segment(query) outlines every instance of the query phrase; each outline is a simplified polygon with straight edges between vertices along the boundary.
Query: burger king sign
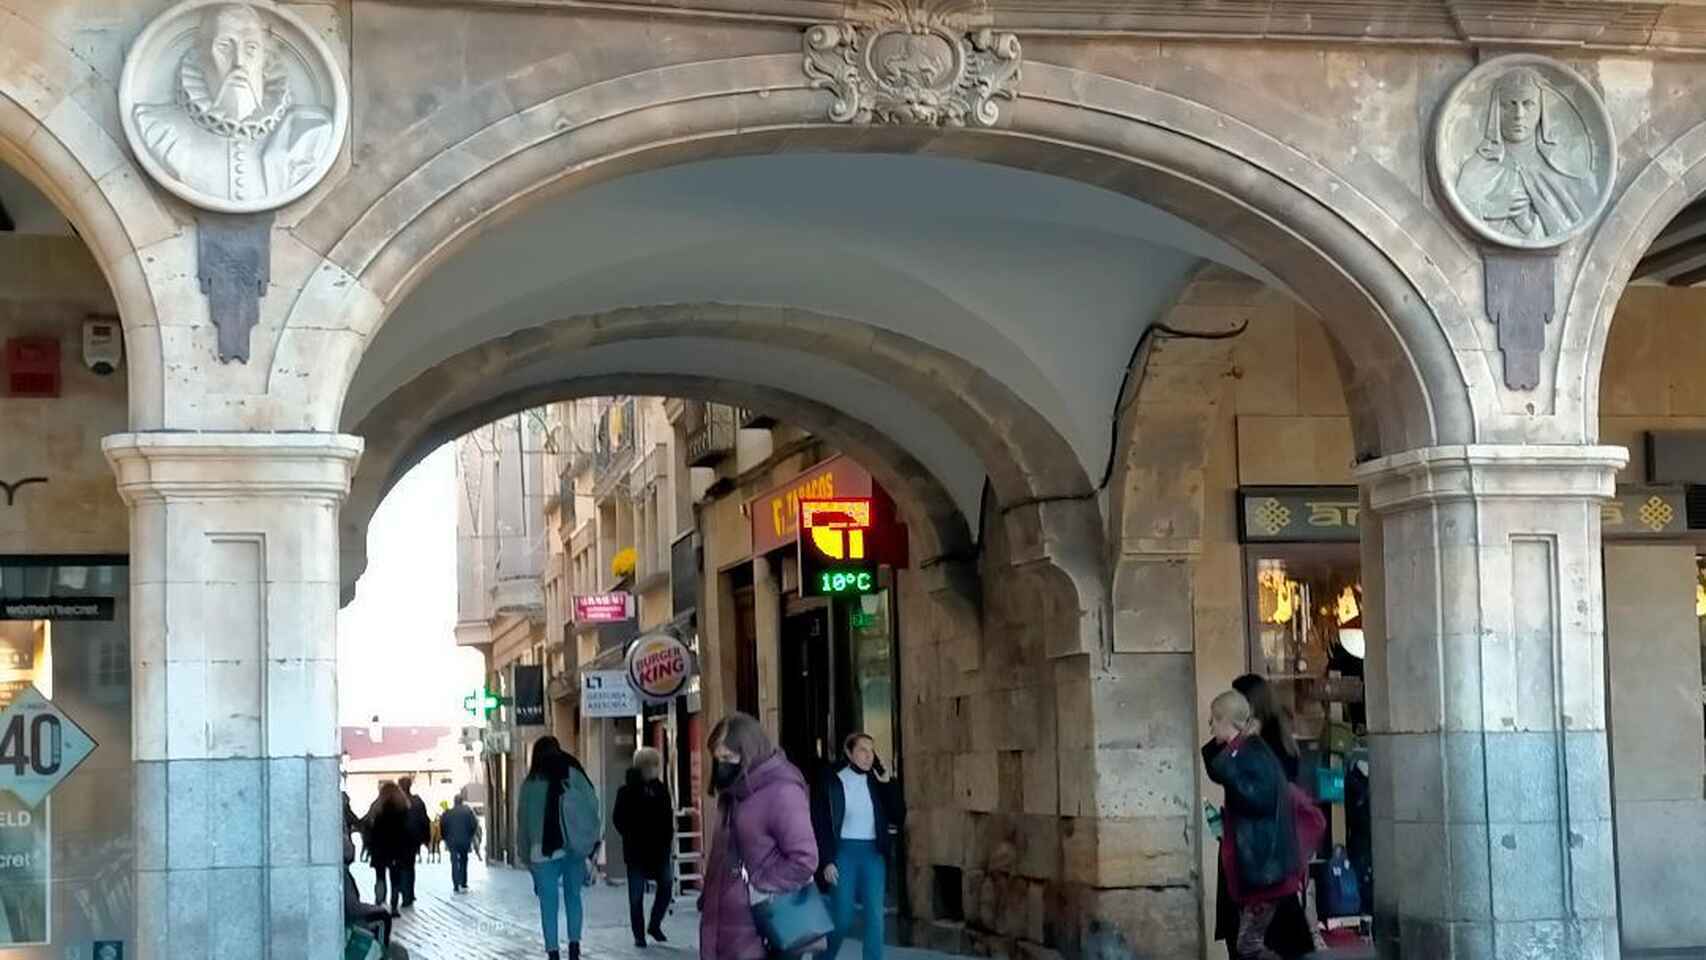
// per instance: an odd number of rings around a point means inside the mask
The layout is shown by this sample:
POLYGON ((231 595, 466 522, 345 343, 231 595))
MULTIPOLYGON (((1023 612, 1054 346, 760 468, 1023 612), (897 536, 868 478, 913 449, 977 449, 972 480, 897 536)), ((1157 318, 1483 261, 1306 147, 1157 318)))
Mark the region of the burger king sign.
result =
POLYGON ((672 701, 683 692, 693 669, 693 654, 679 638, 668 632, 654 632, 639 637, 630 647, 627 654, 627 671, 629 683, 645 702, 660 703, 672 701))

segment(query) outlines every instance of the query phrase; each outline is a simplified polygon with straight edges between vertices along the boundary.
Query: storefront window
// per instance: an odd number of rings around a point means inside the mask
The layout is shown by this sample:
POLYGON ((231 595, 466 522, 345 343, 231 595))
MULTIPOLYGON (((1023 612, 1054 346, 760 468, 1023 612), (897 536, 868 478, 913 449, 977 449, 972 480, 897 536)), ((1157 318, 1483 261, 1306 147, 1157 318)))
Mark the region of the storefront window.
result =
POLYGON ((123 561, 29 559, 0 559, 0 841, 0 955, 28 960, 84 955, 98 942, 125 940, 134 926, 132 804, 116 801, 132 795, 127 569, 123 561))
POLYGON ((1330 720, 1349 722, 1362 720, 1360 689, 1352 692, 1335 678, 1361 678, 1364 649, 1362 629, 1362 590, 1357 546, 1347 545, 1267 545, 1251 548, 1249 575, 1253 593, 1250 609, 1251 671, 1265 676, 1280 694, 1281 704, 1293 710, 1298 738, 1317 741, 1327 734, 1330 720), (1349 716, 1335 716, 1334 707, 1349 701, 1355 708, 1349 716))
POLYGON ((891 617, 888 590, 853 598, 848 604, 851 651, 851 666, 854 690, 856 726, 873 738, 878 755, 894 762, 894 703, 891 617))

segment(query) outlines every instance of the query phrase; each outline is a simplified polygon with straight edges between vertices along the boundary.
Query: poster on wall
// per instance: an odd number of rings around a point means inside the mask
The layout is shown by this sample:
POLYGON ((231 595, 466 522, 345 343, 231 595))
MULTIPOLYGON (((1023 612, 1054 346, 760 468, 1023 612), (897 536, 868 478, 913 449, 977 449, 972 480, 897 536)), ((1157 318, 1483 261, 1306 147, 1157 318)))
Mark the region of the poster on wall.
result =
POLYGON ((19 691, 0 715, 0 944, 17 946, 48 943, 51 912, 51 860, 50 795, 97 747, 87 733, 30 684, 19 691))

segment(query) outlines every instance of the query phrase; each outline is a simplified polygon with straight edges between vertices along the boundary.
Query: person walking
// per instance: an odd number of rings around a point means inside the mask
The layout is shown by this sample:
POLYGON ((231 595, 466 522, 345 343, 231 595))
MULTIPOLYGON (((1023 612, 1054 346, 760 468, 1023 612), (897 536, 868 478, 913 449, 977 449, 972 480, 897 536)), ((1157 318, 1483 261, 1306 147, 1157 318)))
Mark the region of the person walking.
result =
POLYGON ((595 851, 602 836, 602 817, 596 792, 578 760, 563 750, 555 737, 545 736, 534 743, 528 775, 521 788, 517 833, 518 852, 532 874, 540 908, 542 930, 549 960, 560 960, 560 934, 558 922, 558 896, 562 898, 567 916, 570 960, 579 960, 583 924, 582 895, 588 857, 595 851))
POLYGON ((765 960, 768 952, 752 913, 750 891, 773 894, 794 891, 812 882, 819 866, 806 780, 769 739, 756 719, 738 712, 728 715, 712 729, 707 745, 713 759, 712 794, 716 797, 721 825, 713 840, 700 901, 700 954, 706 960, 765 960))
MULTIPOLYGON (((1245 696, 1250 705, 1253 719, 1261 724, 1260 736, 1280 763, 1287 782, 1297 783, 1300 772, 1300 751, 1292 733, 1289 719, 1276 703, 1272 688, 1260 674, 1245 674, 1232 681, 1232 688, 1245 696)), ((1325 946, 1304 898, 1299 897, 1277 903, 1275 916, 1265 942, 1284 960, 1296 960, 1325 946)), ((1227 944, 1228 955, 1237 960, 1235 943, 1240 913, 1229 892, 1225 869, 1217 869, 1217 893, 1214 938, 1227 944)), ((1201 749, 1206 765, 1222 747, 1213 737, 1201 749)))
POLYGON ((415 848, 409 820, 410 815, 408 799, 397 783, 387 781, 381 784, 379 794, 368 815, 369 826, 363 840, 375 875, 375 902, 384 906, 389 892, 390 913, 393 917, 400 916, 399 903, 404 893, 404 865, 412 862, 415 848))
POLYGON ((464 792, 460 791, 456 794, 453 806, 440 815, 438 826, 450 858, 453 892, 465 892, 468 888, 468 859, 471 851, 477 852, 482 833, 478 818, 466 803, 464 792))
POLYGON ((626 782, 618 791, 612 818, 613 825, 623 840, 625 863, 627 867, 631 927, 636 947, 645 949, 648 935, 658 943, 668 943, 661 926, 672 899, 674 837, 676 825, 675 807, 669 789, 661 780, 661 756, 654 748, 641 748, 635 752, 633 766, 627 771, 626 782), (657 884, 648 925, 643 908, 645 889, 648 881, 657 884))
POLYGON ((403 870, 404 885, 402 907, 412 908, 415 901, 416 864, 420 857, 421 850, 430 841, 431 823, 424 801, 413 793, 413 777, 405 776, 399 779, 398 784, 407 799, 409 808, 408 824, 412 843, 403 870))
POLYGON ((1283 767, 1262 737, 1248 700, 1235 690, 1228 690, 1212 702, 1210 723, 1213 736, 1220 748, 1206 763, 1207 776, 1225 789, 1224 829, 1220 845, 1220 861, 1233 902, 1237 904, 1239 915, 1232 953, 1235 960, 1280 960, 1281 955, 1265 941, 1280 903, 1296 896, 1301 887, 1303 872, 1297 849, 1297 832, 1283 767))
POLYGON ((891 829, 904 825, 905 811, 903 795, 876 755, 874 739, 859 731, 844 740, 844 758, 821 779, 813 796, 813 822, 819 856, 819 886, 829 895, 836 927, 824 955, 833 960, 853 926, 855 900, 862 902, 862 957, 866 960, 879 960, 883 956, 887 873, 892 844, 891 829))

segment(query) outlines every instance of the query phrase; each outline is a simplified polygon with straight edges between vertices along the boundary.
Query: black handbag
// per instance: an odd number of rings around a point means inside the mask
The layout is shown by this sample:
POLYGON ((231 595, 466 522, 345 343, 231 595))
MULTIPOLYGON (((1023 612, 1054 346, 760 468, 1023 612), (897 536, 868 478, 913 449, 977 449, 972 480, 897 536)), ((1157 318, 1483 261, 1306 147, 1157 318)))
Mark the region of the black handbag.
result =
POLYGON ((740 876, 746 887, 756 929, 768 948, 775 953, 787 957, 799 956, 818 945, 833 933, 835 926, 826 901, 812 880, 796 890, 772 893, 760 891, 753 887, 738 840, 731 811, 725 825, 735 854, 740 863, 740 876))

